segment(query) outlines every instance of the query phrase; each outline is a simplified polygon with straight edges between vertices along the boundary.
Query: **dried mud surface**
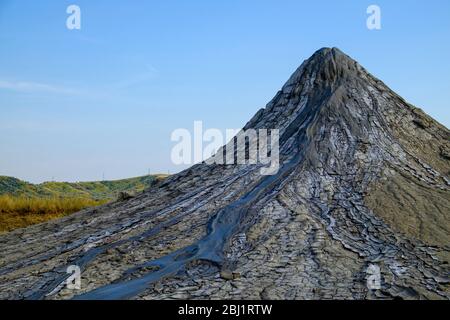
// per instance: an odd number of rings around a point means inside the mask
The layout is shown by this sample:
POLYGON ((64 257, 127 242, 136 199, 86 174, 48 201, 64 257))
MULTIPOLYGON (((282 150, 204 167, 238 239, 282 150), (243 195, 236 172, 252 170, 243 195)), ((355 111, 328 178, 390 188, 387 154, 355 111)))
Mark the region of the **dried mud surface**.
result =
POLYGON ((323 48, 305 61, 266 107, 258 112, 245 128, 280 129, 280 169, 275 176, 261 176, 258 165, 215 165, 199 164, 158 184, 134 198, 78 213, 68 217, 0 236, 0 299, 367 299, 449 299, 449 245, 450 181, 449 130, 406 102, 354 61, 337 49, 323 48), (82 272, 82 290, 70 290, 65 287, 67 265, 80 265, 82 272), (367 269, 373 263, 381 268, 381 289, 371 290, 366 285, 367 269))

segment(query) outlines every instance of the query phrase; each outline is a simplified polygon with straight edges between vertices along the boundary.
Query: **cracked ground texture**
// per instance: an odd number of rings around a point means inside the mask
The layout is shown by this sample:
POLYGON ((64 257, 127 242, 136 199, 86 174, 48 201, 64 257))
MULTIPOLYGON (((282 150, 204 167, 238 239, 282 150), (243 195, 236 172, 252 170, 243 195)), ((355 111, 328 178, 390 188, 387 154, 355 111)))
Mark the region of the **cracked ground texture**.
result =
POLYGON ((323 48, 301 65, 268 105, 254 116, 244 129, 280 129, 280 170, 273 176, 260 175, 261 165, 218 165, 198 164, 161 182, 131 199, 85 210, 68 217, 0 235, 0 299, 368 299, 449 299, 450 217, 450 131, 402 99, 357 63, 336 48, 323 48), (82 270, 82 290, 70 290, 65 287, 68 265, 78 265, 82 270), (379 266, 381 273, 381 288, 369 289, 366 283, 369 265, 379 266))

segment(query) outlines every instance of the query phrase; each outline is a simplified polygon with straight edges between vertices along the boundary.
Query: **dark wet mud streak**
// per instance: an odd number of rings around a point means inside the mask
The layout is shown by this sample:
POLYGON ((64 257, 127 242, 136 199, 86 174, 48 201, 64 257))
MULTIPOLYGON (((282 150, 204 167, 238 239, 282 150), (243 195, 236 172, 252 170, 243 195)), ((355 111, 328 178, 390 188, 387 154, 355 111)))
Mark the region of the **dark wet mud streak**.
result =
POLYGON ((303 123, 295 123, 298 136, 298 151, 292 159, 281 167, 275 175, 264 176, 256 187, 244 196, 221 209, 217 214, 213 216, 208 226, 208 232, 206 236, 196 243, 173 253, 147 263, 140 267, 155 267, 159 270, 151 272, 137 279, 116 283, 101 287, 90 292, 75 297, 74 299, 85 300, 109 300, 130 299, 147 289, 149 285, 164 278, 175 274, 186 267, 188 263, 198 260, 208 261, 218 265, 222 264, 224 259, 223 254, 224 246, 240 227, 240 223, 252 205, 262 197, 268 194, 275 188, 295 169, 302 159, 302 151, 308 140, 306 129, 313 118, 316 110, 313 106, 309 106, 298 118, 303 123))

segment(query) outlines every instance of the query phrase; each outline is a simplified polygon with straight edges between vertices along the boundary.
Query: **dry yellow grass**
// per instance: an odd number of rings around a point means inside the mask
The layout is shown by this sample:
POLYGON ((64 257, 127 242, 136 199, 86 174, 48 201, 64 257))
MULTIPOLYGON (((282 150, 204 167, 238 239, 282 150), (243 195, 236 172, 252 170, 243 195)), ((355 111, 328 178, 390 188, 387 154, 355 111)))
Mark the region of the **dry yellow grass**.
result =
POLYGON ((0 198, 0 232, 8 232, 15 229, 26 227, 30 225, 41 223, 52 219, 59 218, 86 208, 96 206, 105 203, 105 201, 94 200, 87 198, 40 198, 18 197, 14 197, 7 195, 2 195, 0 198))

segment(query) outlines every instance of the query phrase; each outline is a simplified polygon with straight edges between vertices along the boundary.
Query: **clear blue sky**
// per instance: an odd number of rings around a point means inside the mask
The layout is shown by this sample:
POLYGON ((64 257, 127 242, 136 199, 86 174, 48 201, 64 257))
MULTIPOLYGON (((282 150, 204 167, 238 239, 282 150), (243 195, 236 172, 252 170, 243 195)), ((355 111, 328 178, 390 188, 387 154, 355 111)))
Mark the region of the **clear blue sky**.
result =
POLYGON ((173 172, 181 170, 170 162, 170 151, 174 143, 170 141, 170 133, 177 128, 192 128, 194 120, 203 120, 205 128, 241 128, 253 114, 270 100, 301 62, 319 48, 336 46, 354 58, 408 101, 424 110, 446 126, 450 127, 450 1, 363 1, 271 1, 251 0, 199 1, 87 0, 59 1, 0 0, 0 175, 8 175, 35 182, 53 179, 60 181, 99 180, 105 174, 106 179, 124 178, 154 172, 173 172), (371 4, 380 5, 382 15, 382 30, 371 31, 366 28, 366 8, 371 4), (66 7, 71 4, 80 5, 82 13, 82 27, 80 31, 66 29, 66 7))

